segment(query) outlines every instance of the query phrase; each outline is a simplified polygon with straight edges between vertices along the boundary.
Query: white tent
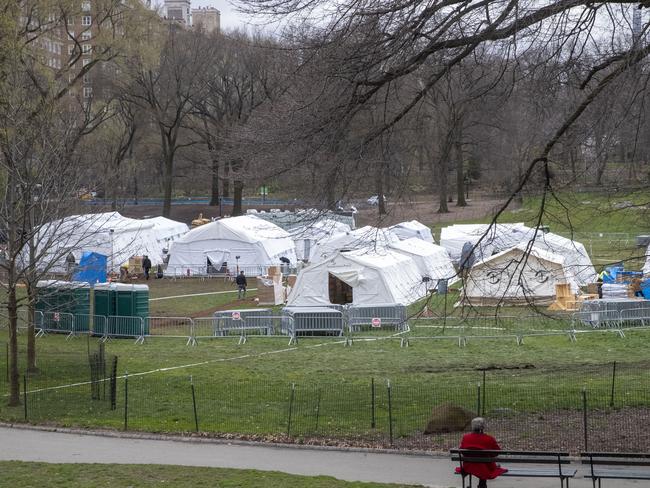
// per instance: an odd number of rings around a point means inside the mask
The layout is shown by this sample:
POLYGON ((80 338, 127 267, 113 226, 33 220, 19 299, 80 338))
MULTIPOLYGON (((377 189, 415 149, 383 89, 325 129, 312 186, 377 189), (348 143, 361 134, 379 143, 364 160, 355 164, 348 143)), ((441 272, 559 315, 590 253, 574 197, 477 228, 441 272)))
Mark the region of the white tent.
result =
POLYGON ((534 230, 521 223, 513 224, 498 224, 490 226, 489 224, 457 224, 441 228, 440 245, 446 249, 454 263, 459 263, 463 246, 467 241, 478 246, 474 252, 475 260, 479 261, 492 255, 510 248, 525 240, 529 240, 534 234, 534 230))
POLYGON ((428 286, 422 280, 422 275, 413 259, 395 251, 385 250, 378 252, 362 250, 338 252, 324 261, 307 267, 301 270, 288 298, 288 305, 299 306, 327 305, 340 302, 336 290, 347 292, 348 302, 358 305, 397 303, 408 305, 426 296, 428 286), (330 296, 334 292, 337 296, 330 296))
POLYGON ((650 244, 646 250, 645 258, 646 256, 645 266, 644 264, 643 271, 644 275, 650 275, 650 244))
POLYGON ((565 266, 573 276, 572 280, 575 284, 572 288, 574 292, 578 292, 578 287, 597 281, 597 275, 594 267, 583 244, 561 236, 551 233, 538 233, 535 239, 534 246, 537 248, 543 249, 553 253, 562 255, 565 259, 565 266))
POLYGON ((423 224, 416 220, 408 221, 399 223, 390 227, 390 231, 394 234, 401 240, 405 240, 411 238, 417 238, 430 243, 435 244, 435 241, 431 232, 431 229, 423 224))
POLYGON ((295 245, 296 251, 297 259, 305 261, 310 261, 312 256, 312 252, 317 243, 324 240, 328 240, 337 235, 346 233, 351 231, 350 227, 346 224, 328 218, 324 218, 289 230, 295 245))
POLYGON ((485 305, 490 306, 500 304, 520 304, 524 305, 529 303, 548 304, 553 302, 555 294, 555 285, 559 283, 569 283, 573 289, 577 288, 573 273, 567 268, 565 257, 536 247, 529 249, 522 244, 513 248, 496 254, 477 263, 471 268, 463 289, 463 303, 479 306, 485 305))
POLYGON ((195 228, 173 243, 169 251, 170 257, 166 273, 170 275, 185 275, 189 269, 191 274, 205 274, 210 268, 217 269, 224 263, 228 263, 228 267, 231 271, 235 270, 237 265, 249 274, 261 272, 263 267, 281 264, 280 258, 285 257, 292 263, 296 262, 295 248, 290 234, 274 224, 250 215, 221 219, 195 228))
POLYGON ((163 263, 165 252, 172 241, 179 238, 190 230, 187 225, 162 217, 141 220, 124 217, 117 212, 77 215, 47 223, 40 228, 37 237, 37 246, 42 256, 41 262, 53 272, 63 272, 67 270, 66 258, 72 253, 77 264, 85 250, 107 255, 109 270, 116 271, 133 256, 148 255, 154 266, 163 263))
POLYGON ((318 263, 329 258, 339 251, 344 250, 356 250, 379 251, 386 248, 389 243, 398 241, 397 237, 391 233, 389 229, 379 228, 370 226, 366 226, 349 232, 336 234, 328 238, 319 240, 311 252, 311 263, 318 263))
POLYGON ((389 245, 390 248, 400 253, 410 257, 415 261, 422 276, 430 278, 430 289, 436 288, 438 280, 444 279, 452 283, 457 281, 456 272, 447 252, 444 248, 418 238, 413 237, 405 240, 394 242, 389 245))

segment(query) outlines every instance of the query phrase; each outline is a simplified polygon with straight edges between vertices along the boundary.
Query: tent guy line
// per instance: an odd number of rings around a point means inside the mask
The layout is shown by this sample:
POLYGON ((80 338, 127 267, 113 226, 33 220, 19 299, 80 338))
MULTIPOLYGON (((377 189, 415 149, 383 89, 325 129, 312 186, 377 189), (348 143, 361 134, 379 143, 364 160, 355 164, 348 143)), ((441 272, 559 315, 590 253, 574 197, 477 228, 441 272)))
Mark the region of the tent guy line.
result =
MULTIPOLYGON (((216 295, 222 294, 237 293, 237 290, 226 290, 228 291, 209 292, 181 295, 162 297, 154 298, 150 298, 149 301, 156 301, 172 299, 185 298, 201 296, 216 295)), ((247 288, 247 291, 257 291, 257 288, 247 288)))

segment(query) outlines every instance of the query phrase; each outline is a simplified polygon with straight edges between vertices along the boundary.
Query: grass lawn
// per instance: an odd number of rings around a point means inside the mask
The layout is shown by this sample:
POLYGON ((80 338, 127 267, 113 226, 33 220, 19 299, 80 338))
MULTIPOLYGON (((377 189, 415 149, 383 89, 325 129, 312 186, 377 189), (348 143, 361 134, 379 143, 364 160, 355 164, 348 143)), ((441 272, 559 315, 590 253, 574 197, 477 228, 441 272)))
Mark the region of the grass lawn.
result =
POLYGON ((0 462, 0 470, 2 474, 2 485, 13 488, 58 487, 64 488, 119 487, 145 488, 164 485, 179 488, 217 487, 222 488, 283 488, 290 486, 297 488, 393 488, 412 486, 406 485, 375 483, 348 482, 325 476, 311 477, 264 471, 175 466, 88 464, 58 464, 15 462, 0 462))

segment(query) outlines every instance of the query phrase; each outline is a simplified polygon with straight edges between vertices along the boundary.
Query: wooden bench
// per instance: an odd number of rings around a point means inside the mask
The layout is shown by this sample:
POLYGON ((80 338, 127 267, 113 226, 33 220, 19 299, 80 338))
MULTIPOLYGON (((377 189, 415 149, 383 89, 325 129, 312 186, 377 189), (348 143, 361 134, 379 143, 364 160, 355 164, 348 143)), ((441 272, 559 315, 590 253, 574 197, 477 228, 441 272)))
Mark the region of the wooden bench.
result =
POLYGON ((586 464, 590 466, 590 471, 584 477, 592 479, 593 487, 601 487, 601 479, 636 480, 650 480, 650 453, 619 453, 597 452, 582 452, 581 455, 582 464, 586 464), (644 469, 630 469, 635 467, 644 469))
POLYGON ((460 464, 456 474, 461 474, 463 487, 465 487, 465 478, 469 477, 469 488, 472 488, 472 476, 463 470, 464 464, 477 463, 496 462, 509 470, 500 476, 542 478, 559 478, 561 487, 569 488, 569 480, 576 475, 577 469, 568 466, 570 461, 568 452, 517 451, 510 451, 504 450, 498 451, 486 450, 452 449, 450 452, 452 461, 456 461, 460 464), (509 467, 509 464, 527 464, 532 466, 509 467), (540 464, 548 466, 536 466, 540 464))

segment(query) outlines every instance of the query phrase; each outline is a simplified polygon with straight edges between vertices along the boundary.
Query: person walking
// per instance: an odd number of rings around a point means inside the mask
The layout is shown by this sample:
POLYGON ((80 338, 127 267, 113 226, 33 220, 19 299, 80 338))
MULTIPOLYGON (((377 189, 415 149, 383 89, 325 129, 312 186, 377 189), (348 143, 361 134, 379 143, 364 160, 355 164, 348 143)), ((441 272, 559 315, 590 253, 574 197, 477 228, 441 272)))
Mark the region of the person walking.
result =
POLYGON ((145 279, 149 281, 150 271, 150 270, 152 266, 151 260, 149 259, 147 255, 144 255, 144 260, 143 258, 142 266, 144 273, 145 279))
POLYGON ((241 271, 239 275, 236 278, 236 283, 238 287, 238 299, 240 299, 245 298, 246 294, 247 282, 244 272, 245 271, 241 271))
MULTIPOLYGON (((489 435, 484 433, 486 424, 484 418, 478 417, 471 420, 471 426, 472 432, 464 435, 460 444, 460 449, 483 450, 490 450, 495 451, 501 449, 495 438, 489 435)), ((487 480, 492 480, 508 471, 494 462, 464 462, 462 468, 463 472, 477 477, 479 481, 477 488, 487 488, 487 480)), ((460 472, 460 467, 456 469, 460 472)))

